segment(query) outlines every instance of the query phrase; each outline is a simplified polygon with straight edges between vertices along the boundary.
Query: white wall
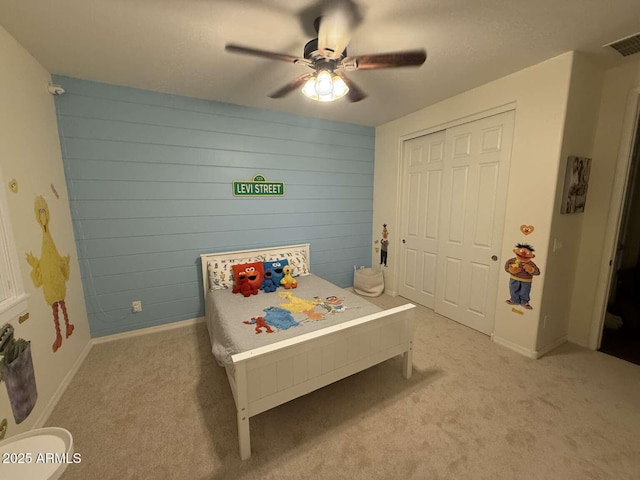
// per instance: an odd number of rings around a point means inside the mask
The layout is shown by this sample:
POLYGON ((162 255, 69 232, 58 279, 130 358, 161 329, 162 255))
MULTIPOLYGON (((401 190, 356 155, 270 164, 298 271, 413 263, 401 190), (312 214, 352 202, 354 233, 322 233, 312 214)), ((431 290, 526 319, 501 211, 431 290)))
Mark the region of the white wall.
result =
MULTIPOLYGON (((441 102, 376 128, 376 159, 374 183, 374 206, 373 239, 379 239, 383 223, 388 224, 390 245, 388 267, 385 271, 385 280, 389 293, 397 293, 400 234, 398 209, 401 139, 414 133, 514 102, 516 106, 515 124, 505 228, 500 261, 502 265, 511 254, 515 243, 525 241, 519 229, 521 224, 535 225, 535 232, 525 239, 536 248, 536 264, 541 268, 541 275, 534 279, 531 302, 535 309, 520 315, 514 314, 504 301, 508 296, 508 274, 502 274, 499 281, 494 332, 494 339, 532 357, 536 353, 538 328, 544 313, 541 311, 543 287, 547 281, 555 282, 547 276, 547 259, 552 220, 556 199, 556 186, 562 149, 562 140, 574 54, 570 52, 441 102)), ((373 263, 378 264, 378 254, 372 252, 373 263)))
POLYGON ((50 78, 49 73, 38 63, 0 25, 0 64, 2 68, 0 80, 0 169, 4 177, 0 187, 5 189, 25 290, 30 293, 29 304, 30 318, 22 324, 12 320, 16 337, 30 340, 38 393, 38 398, 34 409, 24 422, 16 426, 5 386, 0 386, 0 420, 7 417, 8 423, 7 437, 21 432, 43 423, 56 397, 61 393, 60 386, 88 350, 89 342, 89 331, 63 169, 53 97, 45 90, 50 78), (35 217, 34 202, 37 195, 44 195, 50 208, 50 230, 60 256, 70 255, 71 270, 65 298, 69 316, 76 328, 70 338, 64 338, 64 325, 62 345, 55 354, 52 350, 55 334, 52 309, 45 301, 41 288, 35 288, 30 276, 31 268, 24 257, 28 251, 37 257, 41 256, 42 230, 35 217), (9 192, 8 182, 15 178, 18 182, 18 193, 9 192), (58 191, 59 199, 54 195, 51 185, 58 191))
POLYGON ((631 91, 635 88, 640 88, 640 59, 629 59, 629 62, 605 72, 597 126, 594 140, 592 169, 586 207, 581 230, 582 239, 579 250, 579 262, 576 269, 569 326, 569 340, 580 345, 594 347, 594 340, 590 335, 597 308, 595 304, 598 282, 610 274, 609 268, 602 267, 606 262, 609 252, 603 252, 614 185, 614 177, 619 158, 623 129, 623 125, 631 91))
MULTIPOLYGON (((568 156, 578 156, 591 157, 593 146, 602 86, 604 71, 584 54, 576 53, 574 58, 561 156, 558 172, 559 183, 555 198, 546 279, 544 286, 542 310, 548 319, 543 318, 537 341, 537 347, 539 351, 567 340, 568 336, 570 311, 575 275, 578 264, 583 260, 578 257, 584 213, 560 214, 566 168, 566 160, 568 156)), ((588 192, 585 210, 593 208, 594 200, 588 192)))

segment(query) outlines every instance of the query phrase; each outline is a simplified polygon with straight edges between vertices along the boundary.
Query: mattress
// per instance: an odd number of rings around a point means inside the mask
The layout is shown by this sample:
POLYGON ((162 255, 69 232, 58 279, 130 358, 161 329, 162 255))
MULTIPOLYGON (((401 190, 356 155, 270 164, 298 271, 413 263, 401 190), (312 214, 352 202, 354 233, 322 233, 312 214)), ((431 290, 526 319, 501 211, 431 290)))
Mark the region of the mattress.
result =
POLYGON ((220 365, 230 365, 232 355, 304 334, 381 311, 382 309, 353 293, 335 285, 317 276, 311 274, 295 278, 299 285, 294 289, 279 288, 274 292, 266 293, 261 291, 256 295, 245 297, 240 294, 233 294, 231 289, 212 290, 208 292, 206 302, 206 322, 211 342, 213 354, 220 365))

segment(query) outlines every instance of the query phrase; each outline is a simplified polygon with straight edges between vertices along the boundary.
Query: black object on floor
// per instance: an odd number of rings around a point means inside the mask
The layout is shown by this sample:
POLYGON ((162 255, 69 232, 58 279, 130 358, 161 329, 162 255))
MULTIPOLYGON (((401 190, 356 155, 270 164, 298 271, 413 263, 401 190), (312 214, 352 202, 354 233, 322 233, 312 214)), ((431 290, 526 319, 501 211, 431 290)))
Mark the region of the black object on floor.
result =
POLYGON ((640 332, 631 332, 623 327, 618 330, 614 330, 605 328, 603 333, 600 350, 602 352, 633 363, 640 365, 640 332))

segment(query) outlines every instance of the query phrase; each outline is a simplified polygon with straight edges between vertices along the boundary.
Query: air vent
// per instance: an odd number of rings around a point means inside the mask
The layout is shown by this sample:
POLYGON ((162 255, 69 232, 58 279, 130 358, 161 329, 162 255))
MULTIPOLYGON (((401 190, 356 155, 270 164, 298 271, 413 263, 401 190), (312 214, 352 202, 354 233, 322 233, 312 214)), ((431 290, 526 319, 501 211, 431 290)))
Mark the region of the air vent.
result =
POLYGON ((614 49, 623 56, 628 56, 640 52, 640 33, 638 33, 606 45, 603 47, 610 47, 614 49))

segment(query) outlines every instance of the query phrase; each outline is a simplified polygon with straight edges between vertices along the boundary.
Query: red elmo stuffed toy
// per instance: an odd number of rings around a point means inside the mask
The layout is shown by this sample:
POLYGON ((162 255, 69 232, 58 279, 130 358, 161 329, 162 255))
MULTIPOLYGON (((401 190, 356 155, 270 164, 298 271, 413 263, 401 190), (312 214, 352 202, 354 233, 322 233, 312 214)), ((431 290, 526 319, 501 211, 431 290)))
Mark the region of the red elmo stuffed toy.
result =
POLYGON ((242 273, 237 277, 235 285, 232 291, 234 293, 242 293, 244 297, 249 297, 252 293, 252 287, 246 274, 242 273))
POLYGON ((264 277, 262 262, 255 262, 253 263, 241 264, 232 266, 235 281, 234 284, 233 293, 241 293, 246 297, 257 294, 264 277))

